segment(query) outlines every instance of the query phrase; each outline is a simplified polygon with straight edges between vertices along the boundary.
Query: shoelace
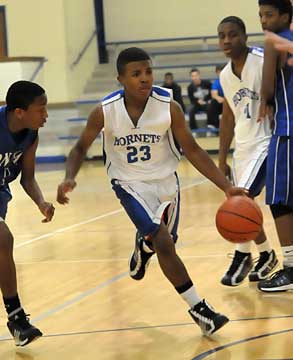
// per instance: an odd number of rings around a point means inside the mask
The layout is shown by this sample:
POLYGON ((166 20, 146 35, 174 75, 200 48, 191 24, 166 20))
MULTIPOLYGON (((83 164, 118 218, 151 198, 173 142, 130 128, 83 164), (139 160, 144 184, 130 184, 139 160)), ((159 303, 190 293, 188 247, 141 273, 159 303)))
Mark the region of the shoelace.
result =
MULTIPOLYGON (((252 262, 255 266, 256 263, 258 263, 260 256, 258 257, 252 258, 252 262)), ((227 257, 234 260, 235 256, 234 257, 234 253, 227 253, 227 257)))
POLYGON ((23 314, 26 316, 22 317, 18 318, 20 319, 15 320, 15 322, 25 329, 28 328, 32 327, 31 326, 30 321, 29 323, 30 317, 29 319, 30 315, 31 314, 23 314))

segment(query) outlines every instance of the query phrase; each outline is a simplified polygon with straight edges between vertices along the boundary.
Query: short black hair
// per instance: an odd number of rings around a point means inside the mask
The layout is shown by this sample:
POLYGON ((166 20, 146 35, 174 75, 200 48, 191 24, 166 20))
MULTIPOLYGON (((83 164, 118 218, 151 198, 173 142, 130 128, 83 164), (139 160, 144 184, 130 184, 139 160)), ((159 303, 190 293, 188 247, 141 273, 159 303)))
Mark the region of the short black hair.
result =
POLYGON ((42 87, 35 83, 28 81, 21 80, 14 83, 10 86, 8 90, 6 95, 6 99, 7 111, 12 111, 18 108, 25 110, 27 110, 29 106, 34 102, 35 98, 45 94, 45 90, 42 87))
POLYGON ((286 14, 290 15, 289 16, 289 20, 288 24, 290 24, 292 20, 292 5, 290 0, 259 0, 258 2, 259 6, 264 5, 268 5, 272 6, 278 10, 281 15, 286 14))
POLYGON ((151 59, 148 53, 144 50, 140 48, 135 47, 131 47, 121 51, 118 56, 116 63, 117 71, 119 75, 123 73, 125 66, 126 65, 131 62, 140 61, 151 60, 151 59))
POLYGON ((165 76, 170 76, 174 77, 174 76, 172 72, 167 72, 167 74, 166 72, 164 76, 167 77, 165 76))
POLYGON ((246 28, 245 24, 242 19, 238 18, 240 17, 232 16, 228 16, 221 21, 219 25, 226 23, 232 23, 237 25, 243 33, 244 34, 246 35, 246 28))
POLYGON ((194 72, 196 72, 200 73, 200 70, 197 68, 193 68, 190 70, 190 74, 194 72))

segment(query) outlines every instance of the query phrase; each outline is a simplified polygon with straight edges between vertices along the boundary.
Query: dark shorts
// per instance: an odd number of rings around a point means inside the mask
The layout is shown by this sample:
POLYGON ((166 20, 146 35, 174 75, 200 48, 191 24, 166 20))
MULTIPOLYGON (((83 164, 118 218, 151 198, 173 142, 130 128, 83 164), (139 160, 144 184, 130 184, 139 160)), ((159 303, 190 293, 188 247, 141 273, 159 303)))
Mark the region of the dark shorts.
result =
POLYGON ((0 187, 0 216, 4 221, 6 216, 8 206, 8 202, 12 199, 12 195, 11 195, 9 187, 0 187))
POLYGON ((274 135, 271 139, 267 160, 266 187, 266 204, 280 204, 289 206, 293 208, 293 137, 279 136, 274 135))

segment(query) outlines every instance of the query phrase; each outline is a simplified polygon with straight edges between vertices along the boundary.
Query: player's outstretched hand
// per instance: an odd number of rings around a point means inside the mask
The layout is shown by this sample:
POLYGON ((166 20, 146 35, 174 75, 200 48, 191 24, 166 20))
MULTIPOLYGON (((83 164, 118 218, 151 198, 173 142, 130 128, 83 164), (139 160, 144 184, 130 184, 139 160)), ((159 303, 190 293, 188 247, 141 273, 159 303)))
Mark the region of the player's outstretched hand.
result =
POLYGON ((226 192, 227 199, 228 198, 232 196, 239 196, 237 195, 244 196, 248 196, 249 194, 248 190, 240 187, 231 186, 226 192))
POLYGON ((45 219, 42 220, 42 223, 46 223, 51 221, 54 215, 55 208, 54 208, 53 204, 45 201, 40 204, 39 205, 39 209, 41 213, 45 216, 45 219))
POLYGON ((73 191, 73 190, 76 186, 76 182, 74 180, 68 179, 66 180, 65 180, 58 186, 57 195, 57 199, 58 203, 62 204, 66 204, 69 203, 69 199, 66 195, 66 193, 73 191))

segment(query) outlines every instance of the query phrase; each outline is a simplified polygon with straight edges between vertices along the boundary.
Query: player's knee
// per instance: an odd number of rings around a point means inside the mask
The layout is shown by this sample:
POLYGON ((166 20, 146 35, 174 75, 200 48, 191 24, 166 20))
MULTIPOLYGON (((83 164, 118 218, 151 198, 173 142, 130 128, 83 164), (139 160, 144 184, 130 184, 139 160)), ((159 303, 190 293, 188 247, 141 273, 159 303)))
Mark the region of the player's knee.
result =
POLYGON ((273 217, 275 219, 286 215, 291 214, 293 213, 293 208, 286 205, 278 204, 272 204, 274 205, 270 205, 270 209, 273 217))
POLYGON ((171 256, 175 251, 175 246, 174 242, 171 238, 169 234, 170 233, 162 232, 164 233, 158 232, 154 239, 153 240, 153 245, 155 250, 157 254, 164 256, 171 256))

